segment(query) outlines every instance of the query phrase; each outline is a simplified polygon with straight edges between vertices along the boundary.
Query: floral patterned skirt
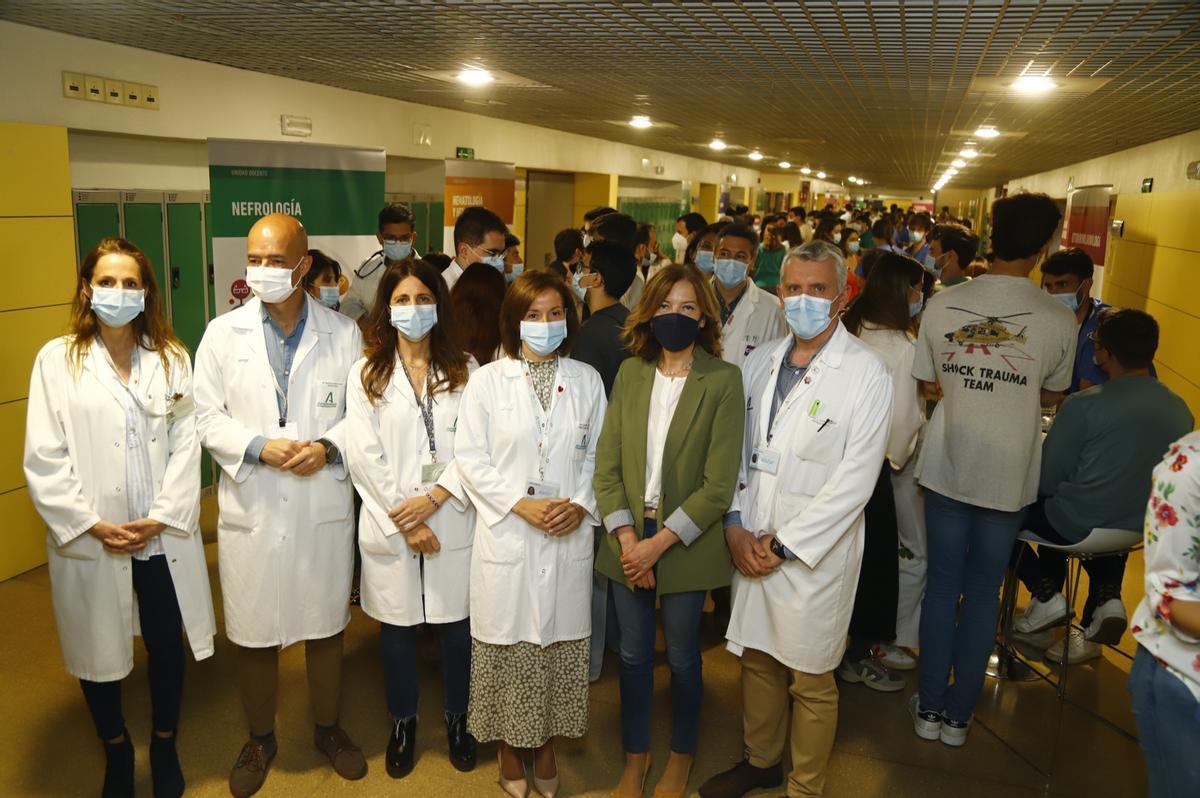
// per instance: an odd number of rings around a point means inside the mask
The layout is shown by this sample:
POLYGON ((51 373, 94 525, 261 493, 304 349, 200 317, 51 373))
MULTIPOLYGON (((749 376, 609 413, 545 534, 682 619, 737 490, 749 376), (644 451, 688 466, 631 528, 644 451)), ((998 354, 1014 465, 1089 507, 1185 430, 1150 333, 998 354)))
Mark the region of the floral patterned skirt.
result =
POLYGON ((545 647, 523 642, 511 645, 495 645, 472 639, 472 652, 468 730, 481 742, 499 740, 518 748, 538 748, 555 736, 578 738, 586 733, 589 721, 589 673, 590 637, 579 640, 558 642, 545 647))

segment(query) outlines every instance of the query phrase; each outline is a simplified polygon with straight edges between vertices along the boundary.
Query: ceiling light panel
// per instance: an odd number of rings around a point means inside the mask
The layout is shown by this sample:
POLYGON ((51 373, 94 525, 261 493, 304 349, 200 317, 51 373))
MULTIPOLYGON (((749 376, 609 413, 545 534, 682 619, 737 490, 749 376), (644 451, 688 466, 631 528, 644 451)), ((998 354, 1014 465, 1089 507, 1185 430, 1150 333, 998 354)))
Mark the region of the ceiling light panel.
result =
POLYGON ((95 0, 6 0, 0 4, 0 19, 249 70, 535 125, 745 166, 745 149, 710 150, 714 123, 727 142, 756 142, 766 151, 788 149, 836 174, 849 174, 870 163, 875 183, 920 189, 943 164, 941 153, 961 152, 971 137, 985 155, 955 182, 983 187, 1200 128, 1200 104, 1193 101, 1200 74, 1194 43, 1200 35, 1200 4, 1187 2, 957 3, 739 3, 711 0, 682 3, 575 2, 466 3, 450 0, 403 4, 403 26, 419 33, 419 49, 397 44, 395 4, 341 0, 213 0, 191 4, 170 0, 106 3, 95 0), (1034 99, 1010 87, 1021 73, 1050 76, 1057 88, 1034 99), (464 66, 484 66, 496 79, 486 86, 466 87, 455 78, 464 66), (713 105, 695 102, 695 85, 722 97, 721 118, 714 121, 713 105), (637 130, 628 124, 633 112, 649 112, 652 97, 654 125, 637 130), (712 42, 718 37, 743 59, 713 58, 712 42), (986 142, 971 135, 982 124, 995 125, 1004 135, 986 142), (1086 124, 1080 124, 1079 102, 1086 102, 1086 124))

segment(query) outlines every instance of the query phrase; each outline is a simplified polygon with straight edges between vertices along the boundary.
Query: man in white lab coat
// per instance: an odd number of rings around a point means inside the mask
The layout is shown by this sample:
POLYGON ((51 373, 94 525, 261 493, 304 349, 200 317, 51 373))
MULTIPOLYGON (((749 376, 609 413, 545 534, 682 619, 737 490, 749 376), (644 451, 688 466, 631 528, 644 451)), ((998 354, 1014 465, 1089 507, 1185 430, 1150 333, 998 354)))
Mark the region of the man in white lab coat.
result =
POLYGON ((726 521, 726 535, 736 568, 727 648, 742 658, 745 755, 741 763, 709 780, 699 791, 704 798, 733 798, 754 789, 777 786, 783 778, 781 764, 791 708, 791 771, 786 789, 789 796, 821 795, 836 729, 838 696, 833 673, 844 651, 863 548, 863 510, 875 486, 883 460, 891 414, 893 389, 885 363, 843 327, 838 318, 846 303, 847 270, 839 249, 824 241, 814 241, 791 250, 784 261, 778 290, 792 335, 756 350, 744 367, 747 413, 742 483, 726 521))
POLYGON ((338 308, 339 312, 355 321, 362 330, 374 304, 376 291, 389 262, 403 261, 418 256, 414 249, 417 237, 412 209, 401 203, 389 203, 379 212, 376 238, 382 248, 370 256, 354 271, 349 290, 338 308))
POLYGON ((338 724, 343 630, 350 620, 347 602, 353 565, 352 490, 342 458, 347 375, 363 349, 356 324, 296 289, 311 265, 304 227, 290 215, 274 214, 260 219, 248 233, 247 280, 257 298, 211 322, 198 349, 195 389, 200 439, 220 467, 218 546, 226 631, 238 654, 239 685, 251 733, 230 775, 230 789, 235 798, 247 798, 261 787, 277 749, 274 733, 279 648, 304 640, 310 697, 315 723, 314 742, 342 777, 353 780, 366 775, 366 759, 338 724))
POLYGON ((758 250, 759 238, 752 228, 739 223, 732 223, 723 228, 719 234, 714 255, 714 271, 712 284, 717 297, 723 326, 722 339, 722 356, 724 360, 740 367, 757 347, 782 337, 787 329, 782 308, 776 297, 755 285, 749 275, 753 268, 758 250))

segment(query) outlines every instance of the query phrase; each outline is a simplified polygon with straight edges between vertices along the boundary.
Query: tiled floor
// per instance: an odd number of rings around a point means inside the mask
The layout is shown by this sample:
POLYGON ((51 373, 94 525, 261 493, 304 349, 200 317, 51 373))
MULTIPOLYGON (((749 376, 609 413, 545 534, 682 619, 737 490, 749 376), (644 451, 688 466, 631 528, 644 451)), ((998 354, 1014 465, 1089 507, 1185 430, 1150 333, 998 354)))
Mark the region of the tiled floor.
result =
MULTIPOLYGON (((988 679, 968 745, 959 750, 915 738, 905 709, 908 692, 884 695, 857 685, 842 685, 839 729, 827 787, 828 796, 957 796, 985 798, 1007 796, 1139 796, 1145 793, 1142 759, 1135 740, 1083 710, 1059 701, 1045 682, 1001 683, 988 679)), ((389 728, 383 698, 376 624, 356 610, 347 636, 343 723, 368 754, 371 770, 363 782, 340 781, 312 746, 301 646, 283 654, 278 727, 280 750, 262 796, 500 796, 491 746, 482 747, 478 769, 461 775, 447 763, 441 720, 436 638, 426 639, 418 766, 411 776, 397 784, 386 776, 382 759, 389 728)), ((50 605, 48 575, 43 567, 0 584, 0 751, 0 796, 84 796, 97 794, 104 761, 76 683, 63 671, 50 605)), ((219 637, 215 657, 200 663, 190 663, 179 745, 191 795, 227 796, 226 777, 245 735, 229 644, 219 637)), ((621 765, 617 663, 610 655, 602 680, 593 687, 591 729, 586 738, 559 747, 564 796, 608 796, 617 780, 621 765)), ((738 661, 724 650, 715 627, 706 627, 704 724, 691 789, 741 755, 738 661)), ((1072 668, 1068 691, 1073 702, 1096 711, 1130 734, 1135 730, 1124 685, 1128 662, 1108 651, 1104 659, 1072 668)), ((150 795, 146 745, 150 721, 143 656, 126 684, 126 715, 138 749, 139 795, 150 795)), ((669 675, 660 655, 656 678, 653 784, 667 755, 669 675)), ((1140 585, 1140 559, 1132 563, 1126 578, 1126 602, 1131 607, 1140 585)), ((214 546, 208 546, 214 589, 218 588, 214 546)))

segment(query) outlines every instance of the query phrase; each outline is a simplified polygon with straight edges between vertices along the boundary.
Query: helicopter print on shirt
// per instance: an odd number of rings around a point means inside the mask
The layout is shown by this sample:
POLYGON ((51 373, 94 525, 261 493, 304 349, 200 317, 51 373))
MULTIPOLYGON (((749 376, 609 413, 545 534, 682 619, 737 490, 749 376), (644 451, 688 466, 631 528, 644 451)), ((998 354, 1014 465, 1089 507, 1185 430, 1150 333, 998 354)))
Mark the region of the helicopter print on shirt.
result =
POLYGON ((1008 320, 1033 314, 1029 311, 1001 316, 990 316, 959 307, 948 306, 947 310, 959 311, 977 318, 944 335, 948 343, 955 345, 954 349, 942 353, 946 359, 942 366, 943 373, 956 373, 963 377, 966 387, 992 390, 992 381, 1015 382, 1024 384, 1025 380, 1014 361, 1034 361, 1032 357, 1018 345, 1027 343, 1026 326, 1017 327, 1017 323, 1008 320), (983 366, 952 364, 957 354, 973 355, 977 353, 989 357, 995 355, 1009 368, 1005 371, 999 371, 983 366))

